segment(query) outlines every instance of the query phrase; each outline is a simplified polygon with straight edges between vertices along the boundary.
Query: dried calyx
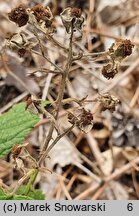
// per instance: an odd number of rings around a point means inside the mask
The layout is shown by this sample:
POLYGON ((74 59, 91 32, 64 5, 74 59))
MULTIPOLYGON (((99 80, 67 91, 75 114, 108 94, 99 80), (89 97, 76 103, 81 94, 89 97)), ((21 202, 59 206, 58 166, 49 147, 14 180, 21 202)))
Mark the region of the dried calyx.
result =
POLYGON ((28 97, 26 99, 26 105, 25 109, 29 111, 34 114, 38 114, 39 112, 39 107, 41 103, 41 101, 37 98, 35 97, 37 96, 32 95, 28 95, 28 97))
POLYGON ((21 152, 22 146, 18 144, 17 144, 15 145, 14 145, 11 151, 12 155, 14 160, 18 157, 21 152))
POLYGON ((15 33, 11 35, 9 35, 6 39, 6 45, 11 49, 15 51, 17 51, 17 52, 21 58, 22 57, 23 57, 27 50, 28 50, 35 46, 35 44, 28 41, 28 40, 25 34, 21 32, 22 33, 15 33))
POLYGON ((74 30, 76 30, 81 31, 82 25, 84 21, 84 17, 82 16, 81 15, 81 9, 79 8, 71 8, 69 7, 65 9, 60 15, 64 26, 67 32, 68 33, 72 32, 71 31, 72 26, 74 30))
POLYGON ((110 79, 110 78, 114 78, 114 76, 118 73, 118 69, 119 65, 118 64, 114 64, 110 63, 108 64, 104 66, 103 66, 102 70, 102 74, 105 78, 110 79))
POLYGON ((119 102, 119 101, 115 96, 107 94, 103 95, 100 95, 98 98, 98 100, 102 106, 102 109, 103 111, 107 109, 111 111, 111 112, 115 111, 116 106, 119 102))
POLYGON ((27 41, 26 36, 22 33, 16 33, 12 35, 8 38, 7 37, 7 41, 6 45, 13 49, 20 49, 24 47, 25 45, 26 47, 27 41))
POLYGON ((75 126, 79 127, 79 129, 86 133, 90 131, 92 129, 93 125, 93 116, 91 112, 90 111, 86 111, 83 107, 82 109, 75 110, 74 112, 69 112, 68 117, 69 122, 74 125, 77 125, 75 126))

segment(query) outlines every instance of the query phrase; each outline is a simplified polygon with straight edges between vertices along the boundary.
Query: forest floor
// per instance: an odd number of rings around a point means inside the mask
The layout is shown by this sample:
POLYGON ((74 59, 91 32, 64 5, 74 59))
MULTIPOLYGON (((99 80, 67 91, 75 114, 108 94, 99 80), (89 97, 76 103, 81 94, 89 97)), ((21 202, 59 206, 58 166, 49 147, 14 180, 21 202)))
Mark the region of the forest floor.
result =
MULTIPOLYGON (((62 24, 60 17, 60 13, 67 7, 80 7, 85 20, 83 26, 83 38, 75 37, 73 41, 74 52, 82 51, 86 58, 82 58, 74 62, 71 66, 64 93, 64 99, 71 98, 76 98, 78 101, 87 100, 83 107, 91 112, 93 116, 93 122, 92 129, 87 133, 81 130, 77 126, 69 133, 60 139, 50 153, 44 164, 48 170, 39 174, 36 180, 35 187, 42 189, 48 199, 69 199, 116 200, 139 199, 139 89, 139 11, 139 2, 136 0, 117 0, 113 1, 109 0, 82 0, 78 1, 62 0, 39 0, 22 0, 19 2, 32 7, 37 3, 49 6, 55 18, 54 23, 55 30, 54 36, 59 42, 65 46, 68 44, 68 36, 62 24), (120 64, 118 73, 111 79, 104 77, 101 71, 107 62, 105 58, 101 53, 109 50, 112 44, 119 40, 124 40, 126 39, 130 40, 134 47, 131 55, 124 59, 120 64), (104 110, 99 102, 97 102, 97 98, 106 94, 114 95, 119 101, 114 110, 108 109, 104 110)), ((44 39, 46 56, 55 64, 50 64, 47 59, 33 53, 26 52, 21 58, 22 53, 18 53, 12 50, 7 47, 2 54, 3 56, 0 62, 0 115, 8 111, 14 104, 25 101, 30 92, 34 93, 39 98, 43 100, 55 101, 59 91, 59 86, 61 75, 51 71, 55 71, 55 65, 62 67, 66 64, 66 54, 65 50, 56 46, 49 40, 44 39)), ((0 48, 2 49, 5 39, 14 33, 24 33, 31 41, 34 36, 31 29, 27 26, 19 27, 8 19, 8 13, 17 6, 19 0, 0 0, 0 48)), ((50 124, 49 120, 41 115, 41 119, 33 131, 27 138, 28 146, 28 152, 36 159, 50 124)), ((5 185, 14 185, 21 177, 23 173, 16 169, 10 152, 7 157, 0 159, 0 177, 5 185)), ((67 119, 67 113, 71 110, 77 109, 78 105, 73 101, 62 106, 60 109, 57 125, 59 131, 64 131, 70 124, 67 119)), ((55 130, 52 135, 56 137, 57 131, 55 130)), ((51 106, 47 109, 53 114, 51 106)))

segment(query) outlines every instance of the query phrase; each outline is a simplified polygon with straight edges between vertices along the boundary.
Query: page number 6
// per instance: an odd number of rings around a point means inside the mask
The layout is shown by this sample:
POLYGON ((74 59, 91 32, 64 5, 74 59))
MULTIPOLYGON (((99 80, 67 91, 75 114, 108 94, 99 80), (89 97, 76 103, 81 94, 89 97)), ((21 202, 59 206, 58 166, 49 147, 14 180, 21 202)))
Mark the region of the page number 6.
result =
POLYGON ((127 208, 128 211, 132 211, 133 209, 133 204, 132 203, 128 203, 127 208))

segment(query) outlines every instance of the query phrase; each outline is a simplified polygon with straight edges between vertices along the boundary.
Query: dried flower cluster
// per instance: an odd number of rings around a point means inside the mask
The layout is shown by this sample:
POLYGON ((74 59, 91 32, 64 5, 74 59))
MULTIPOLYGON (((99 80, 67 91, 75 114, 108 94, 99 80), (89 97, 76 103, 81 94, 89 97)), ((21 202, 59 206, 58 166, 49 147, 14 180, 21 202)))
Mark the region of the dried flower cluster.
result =
POLYGON ((108 79, 113 78, 114 78, 114 77, 118 72, 118 64, 117 66, 114 64, 110 63, 108 64, 104 66, 103 65, 102 72, 103 76, 108 79))
POLYGON ((115 96, 107 94, 103 95, 102 95, 98 97, 98 100, 101 104, 102 105, 102 109, 103 111, 107 109, 111 111, 111 112, 115 111, 115 109, 116 105, 120 102, 119 101, 115 96))
POLYGON ((52 23, 53 17, 53 16, 49 7, 46 8, 41 5, 42 4, 38 4, 36 5, 32 8, 31 9, 31 10, 33 13, 37 21, 37 22, 41 22, 43 21, 45 22, 45 26, 48 27, 50 27, 52 23))
POLYGON ((127 40, 117 40, 115 44, 114 42, 111 47, 109 49, 109 53, 112 59, 115 61, 121 62, 123 59, 132 54, 132 50, 134 46, 131 42, 132 41, 125 39, 127 40))
POLYGON ((93 123, 93 116, 91 112, 90 111, 86 111, 83 107, 80 111, 79 109, 77 113, 75 112, 71 113, 71 111, 68 115, 68 119, 71 124, 75 125, 84 132, 86 132, 86 133, 92 129, 93 123))
POLYGON ((19 27, 21 27, 27 24, 29 17, 27 13, 25 5, 19 5, 19 6, 15 8, 9 13, 8 12, 8 16, 11 21, 16 23, 16 25, 17 23, 19 27))
POLYGON ((37 4, 39 5, 36 5, 31 9, 33 12, 38 22, 41 20, 45 19, 45 17, 50 18, 51 16, 50 11, 46 8, 44 8, 41 4, 37 4))
MULTIPOLYGON (((53 19, 53 16, 51 11, 49 7, 44 7, 40 4, 38 4, 31 8, 26 8, 25 5, 20 5, 12 10, 8 15, 9 19, 17 24, 18 24, 19 27, 26 25, 28 22, 31 23, 30 21, 31 15, 32 14, 34 15, 37 22, 39 23, 44 21, 46 26, 46 27, 50 27, 52 23, 53 19)), ((81 16, 81 9, 79 8, 72 8, 68 7, 61 13, 61 17, 63 24, 65 27, 67 32, 69 33, 71 29, 72 24, 73 26, 73 28, 80 31, 83 23, 84 22, 84 18, 85 17, 81 16)))
POLYGON ((82 17, 81 16, 81 9, 79 8, 71 8, 70 12, 71 10, 71 16, 78 18, 82 17))
POLYGON ((27 24, 30 20, 30 13, 32 13, 35 17, 37 22, 41 22, 44 21, 46 26, 46 27, 50 27, 51 23, 52 25, 53 16, 49 7, 44 8, 41 4, 37 4, 32 8, 26 8, 25 5, 20 5, 12 10, 8 15, 9 19, 17 24, 18 24, 19 27, 21 27, 27 24))
MULTIPOLYGON (((13 9, 9 14, 8 12, 8 16, 11 21, 16 23, 20 28, 28 23, 32 26, 32 27, 37 29, 42 32, 49 35, 53 33, 53 28, 52 23, 54 18, 52 13, 49 7, 45 7, 40 4, 38 4, 31 8, 28 8, 24 5, 22 4, 17 7, 13 9)), ((77 8, 67 8, 61 13, 61 17, 64 27, 65 27, 67 32, 70 33, 71 28, 75 30, 77 30, 81 31, 81 29, 84 19, 81 15, 81 9, 77 8)), ((23 57, 27 50, 30 52, 30 49, 36 45, 35 43, 32 43, 27 40, 26 36, 22 33, 17 33, 19 34, 14 34, 10 37, 7 40, 7 45, 18 53, 20 57, 23 57)))
POLYGON ((134 45, 130 42, 132 41, 125 39, 127 40, 118 40, 114 43, 112 45, 109 49, 109 53, 110 59, 109 63, 102 68, 102 73, 104 77, 108 79, 113 78, 114 78, 114 76, 118 73, 120 64, 121 62, 122 61, 128 56, 132 54, 132 52, 134 45))

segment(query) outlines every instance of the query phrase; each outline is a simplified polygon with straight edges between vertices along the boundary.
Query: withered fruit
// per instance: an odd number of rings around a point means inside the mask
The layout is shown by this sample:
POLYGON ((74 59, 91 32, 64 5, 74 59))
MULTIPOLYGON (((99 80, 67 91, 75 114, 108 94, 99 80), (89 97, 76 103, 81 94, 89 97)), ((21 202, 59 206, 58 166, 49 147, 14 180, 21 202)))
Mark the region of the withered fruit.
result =
POLYGON ((81 9, 79 8, 71 8, 71 15, 77 17, 77 18, 81 17, 81 9))
POLYGON ((114 65, 111 63, 108 64, 104 66, 103 65, 102 71, 102 75, 109 80, 110 78, 114 78, 114 77, 118 72, 118 66, 114 65))
POLYGON ((132 54, 132 50, 134 46, 131 42, 131 41, 126 39, 124 40, 118 40, 114 43, 112 45, 109 49, 110 55, 112 59, 119 61, 121 61, 128 56, 132 54))
POLYGON ((81 130, 86 133, 90 131, 92 129, 93 123, 93 116, 91 112, 90 111, 86 111, 83 107, 82 109, 78 110, 78 112, 73 112, 72 114, 71 111, 68 115, 68 119, 71 124, 75 125, 81 130))
POLYGON ((108 94, 103 94, 105 95, 101 95, 98 97, 98 101, 101 103, 102 107, 103 112, 104 111, 108 109, 109 110, 112 112, 116 110, 115 109, 118 103, 119 103, 119 98, 118 100, 115 96, 108 94))
POLYGON ((50 18, 51 16, 50 11, 46 8, 41 5, 42 4, 38 4, 36 5, 30 10, 34 12, 33 13, 35 16, 38 22, 41 20, 43 20, 45 17, 50 18))
POLYGON ((27 13, 25 5, 19 5, 19 6, 13 9, 12 9, 10 13, 8 13, 8 16, 11 21, 16 23, 16 25, 17 23, 19 27, 21 27, 27 24, 29 17, 27 13))

